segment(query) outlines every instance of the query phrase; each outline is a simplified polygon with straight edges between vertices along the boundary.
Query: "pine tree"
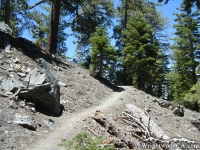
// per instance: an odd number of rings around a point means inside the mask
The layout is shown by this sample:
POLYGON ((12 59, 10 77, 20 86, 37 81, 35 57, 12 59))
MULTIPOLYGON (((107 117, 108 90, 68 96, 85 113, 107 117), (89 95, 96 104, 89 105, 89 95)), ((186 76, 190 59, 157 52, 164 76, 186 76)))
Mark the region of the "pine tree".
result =
POLYGON ((17 37, 22 35, 22 34, 25 29, 29 29, 29 25, 31 24, 31 20, 29 18, 28 13, 26 13, 27 8, 28 10, 27 0, 17 0, 19 1, 14 0, 10 1, 11 0, 2 0, 0 3, 0 19, 1 21, 5 21, 9 25, 12 30, 12 35, 17 37), (17 6, 16 4, 17 2, 17 6))
POLYGON ((94 74, 96 74, 100 76, 105 76, 105 74, 109 74, 109 73, 105 71, 109 71, 109 68, 113 67, 110 65, 117 59, 116 56, 116 52, 114 48, 110 45, 110 41, 108 35, 106 34, 108 34, 103 27, 99 27, 95 30, 97 31, 92 35, 90 39, 89 38, 91 45, 91 55, 90 53, 91 59, 91 66, 90 64, 91 72, 94 74))
MULTIPOLYGON (((185 8, 186 10, 191 8, 191 5, 192 7, 195 3, 198 9, 200 8, 200 1, 198 0, 183 0, 183 2, 185 6, 185 8)), ((164 1, 166 5, 169 1, 170 0, 158 0, 158 2, 163 2, 164 1)))
POLYGON ((76 57, 78 58, 78 62, 81 64, 88 64, 87 60, 88 60, 90 53, 90 43, 89 39, 94 32, 95 32, 97 27, 100 26, 104 26, 102 27, 107 28, 112 25, 112 21, 111 21, 114 16, 114 5, 112 0, 103 1, 99 0, 94 0, 92 1, 84 2, 84 7, 83 7, 77 11, 75 16, 72 21, 70 25, 71 25, 73 33, 78 41, 74 42, 77 44, 76 53, 76 57))
POLYGON ((127 29, 123 30, 122 33, 122 37, 121 39, 124 44, 123 48, 122 53, 124 57, 120 58, 122 59, 122 64, 126 66, 127 68, 127 72, 128 76, 132 79, 133 85, 137 88, 143 90, 148 93, 155 95, 160 96, 162 95, 161 88, 162 84, 158 83, 162 81, 163 81, 164 77, 163 70, 163 60, 158 56, 163 54, 159 51, 159 43, 157 39, 155 38, 154 31, 153 27, 149 24, 147 22, 145 18, 142 14, 143 13, 135 13, 129 20, 127 24, 127 29))
MULTIPOLYGON (((31 30, 32 36, 35 40, 36 44, 42 48, 43 49, 47 50, 48 45, 49 29, 50 20, 51 16, 50 17, 51 8, 46 4, 47 5, 42 5, 39 7, 43 9, 43 11, 41 12, 34 10, 29 13, 29 15, 34 22, 31 26, 32 26, 31 30)), ((68 36, 67 33, 64 32, 64 30, 68 27, 65 18, 64 20, 65 15, 63 14, 66 13, 62 10, 60 13, 60 21, 58 28, 59 28, 58 33, 57 44, 56 51, 57 49, 57 54, 60 56, 66 55, 67 49, 66 45, 66 41, 68 36)))
POLYGON ((181 6, 180 13, 175 15, 177 18, 175 19, 176 23, 174 27, 176 30, 175 34, 174 43, 171 47, 173 51, 173 54, 174 66, 172 66, 172 71, 168 76, 170 84, 170 89, 169 93, 173 100, 184 103, 183 99, 185 95, 190 89, 197 81, 196 68, 198 64, 196 59, 198 52, 200 48, 198 45, 200 43, 199 38, 200 40, 200 35, 198 29, 199 20, 198 19, 199 15, 199 11, 198 10, 193 12, 191 8, 186 11, 184 8, 185 7, 182 3, 181 6))
POLYGON ((196 111, 200 111, 200 81, 199 81, 194 85, 193 85, 189 92, 184 95, 184 102, 183 104, 188 108, 196 111))
MULTIPOLYGON (((134 15, 137 11, 138 12, 142 13, 147 22, 152 25, 152 26, 154 30, 154 34, 156 37, 159 43, 160 51, 162 54, 163 55, 167 55, 163 52, 166 51, 168 49, 169 45, 167 40, 167 36, 162 32, 165 30, 167 22, 167 19, 163 17, 161 13, 156 10, 157 3, 156 5, 156 3, 145 0, 133 0, 135 1, 127 0, 121 0, 121 4, 117 7, 118 12, 119 24, 114 27, 113 34, 114 32, 113 36, 116 40, 116 45, 119 57, 123 57, 123 55, 121 53, 123 46, 124 45, 120 38, 122 37, 122 30, 125 29, 126 29, 127 19, 128 21, 133 13, 134 15)), ((117 74, 120 76, 117 76, 117 80, 123 82, 125 81, 120 79, 122 78, 126 78, 127 79, 126 84, 132 85, 132 81, 131 78, 127 77, 125 69, 126 69, 124 65, 119 71, 119 68, 117 74), (125 72, 123 73, 119 73, 123 71, 125 72)), ((162 60, 166 62, 165 64, 166 66, 165 67, 163 66, 165 68, 165 72, 167 72, 167 62, 168 61, 162 60)))

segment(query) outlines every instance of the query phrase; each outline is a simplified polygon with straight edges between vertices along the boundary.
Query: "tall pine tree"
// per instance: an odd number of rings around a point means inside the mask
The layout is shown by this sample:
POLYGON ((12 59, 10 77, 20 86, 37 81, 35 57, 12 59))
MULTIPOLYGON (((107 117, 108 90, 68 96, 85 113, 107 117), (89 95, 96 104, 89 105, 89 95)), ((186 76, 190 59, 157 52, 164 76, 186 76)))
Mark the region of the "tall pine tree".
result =
POLYGON ((169 93, 172 99, 179 102, 184 103, 183 99, 185 95, 190 89, 197 81, 196 68, 198 64, 196 57, 200 48, 198 45, 200 42, 200 34, 198 28, 199 21, 198 17, 199 17, 199 10, 193 11, 192 8, 185 10, 185 6, 181 3, 180 13, 176 13, 176 20, 175 18, 176 24, 175 23, 174 27, 176 30, 175 34, 174 43, 171 47, 173 54, 174 66, 172 66, 172 71, 168 76, 170 84, 169 93))
MULTIPOLYGON (((161 51, 163 51, 167 50, 169 46, 169 44, 167 44, 167 35, 163 34, 167 24, 167 19, 163 17, 161 13, 156 10, 156 6, 158 6, 158 4, 151 2, 147 0, 133 0, 135 1, 127 0, 122 0, 119 2, 121 2, 117 8, 118 12, 118 20, 119 24, 115 26, 113 30, 114 32, 113 37, 115 38, 118 55, 119 57, 123 57, 122 53, 121 52, 122 49, 124 44, 121 40, 122 34, 122 29, 126 29, 127 23, 127 22, 134 13, 139 12, 143 15, 148 23, 151 24, 154 30, 154 34, 156 37, 162 50, 160 51, 163 55, 165 53, 161 51)), ((117 76, 117 80, 121 81, 119 82, 124 82, 124 84, 127 84, 131 85, 132 83, 131 78, 127 77, 126 72, 126 67, 122 66, 120 70, 119 68, 117 73, 116 71, 117 76), (121 80, 125 78, 127 80, 121 80)), ((167 72, 167 63, 166 59, 162 61, 166 61, 165 68, 165 72, 167 72)))
POLYGON ((127 29, 123 30, 122 33, 122 37, 121 39, 124 44, 123 48, 122 53, 124 57, 121 58, 122 62, 122 64, 126 66, 127 67, 127 71, 128 77, 132 79, 132 83, 135 87, 144 91, 150 94, 158 96, 162 96, 162 81, 164 80, 163 67, 164 62, 163 61, 160 56, 164 54, 160 51, 160 47, 159 43, 154 34, 154 30, 152 26, 148 24, 145 18, 142 14, 143 13, 135 13, 129 20, 127 24, 127 29))
POLYGON ((91 66, 90 64, 91 72, 94 74, 96 74, 100 76, 106 76, 106 74, 110 74, 109 70, 111 70, 112 64, 117 58, 116 57, 116 52, 114 48, 110 44, 110 40, 108 36, 108 34, 103 27, 99 27, 95 30, 97 31, 92 35, 90 39, 89 38, 91 45, 91 55, 90 53, 91 59, 91 66))

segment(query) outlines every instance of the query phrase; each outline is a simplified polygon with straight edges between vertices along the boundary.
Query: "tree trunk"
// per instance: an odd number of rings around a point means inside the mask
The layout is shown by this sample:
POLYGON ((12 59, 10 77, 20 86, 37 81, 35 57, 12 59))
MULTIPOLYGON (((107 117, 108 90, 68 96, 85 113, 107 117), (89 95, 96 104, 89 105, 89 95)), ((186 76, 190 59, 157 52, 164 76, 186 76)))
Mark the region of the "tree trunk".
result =
MULTIPOLYGON (((124 23, 124 29, 128 28, 125 26, 127 26, 128 14, 128 7, 127 0, 125 2, 125 15, 124 20, 125 18, 124 23)), ((125 66, 123 66, 123 75, 124 73, 123 77, 123 81, 125 85, 129 84, 127 82, 127 67, 125 66)))
POLYGON ((4 20, 7 25, 10 26, 10 0, 6 0, 5 7, 5 20, 4 20))
POLYGON ((50 30, 48 44, 48 49, 49 53, 54 54, 56 54, 57 43, 58 29, 59 24, 60 8, 60 0, 53 0, 52 2, 52 6, 51 21, 50 30))

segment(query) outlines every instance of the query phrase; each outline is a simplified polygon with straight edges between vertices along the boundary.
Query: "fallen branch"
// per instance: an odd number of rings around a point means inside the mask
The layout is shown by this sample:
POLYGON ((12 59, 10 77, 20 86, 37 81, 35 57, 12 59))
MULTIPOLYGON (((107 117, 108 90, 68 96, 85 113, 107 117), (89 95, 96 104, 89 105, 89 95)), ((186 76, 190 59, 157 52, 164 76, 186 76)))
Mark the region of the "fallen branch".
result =
POLYGON ((150 122, 150 116, 146 110, 145 111, 141 109, 136 106, 131 104, 127 104, 126 107, 126 112, 123 112, 121 113, 133 119, 133 121, 135 121, 142 127, 145 132, 146 130, 146 138, 150 137, 154 137, 158 139, 162 138, 166 139, 170 139, 169 138, 157 124, 152 120, 150 122), (139 118, 141 119, 136 119, 139 118))
POLYGON ((174 134, 179 137, 182 137, 180 135, 170 130, 163 126, 159 124, 157 125, 160 126, 173 134, 174 134))
POLYGON ((18 95, 21 89, 19 86, 18 89, 15 93, 14 95, 13 93, 13 95, 9 97, 11 99, 17 95, 18 95))
POLYGON ((138 124, 145 130, 146 127, 143 125, 145 124, 143 124, 136 118, 129 114, 125 112, 122 112, 123 115, 126 115, 121 117, 124 118, 128 117, 132 119, 132 121, 134 121, 138 124))
POLYGON ((131 149, 132 149, 136 146, 134 145, 139 145, 139 142, 135 139, 129 134, 125 133, 127 132, 115 122, 114 121, 111 117, 104 117, 106 116, 99 111, 95 111, 97 112, 95 114, 91 116, 92 118, 93 119, 106 129, 107 132, 112 135, 118 138, 119 139, 121 140, 119 141, 124 141, 125 144, 131 149))
POLYGON ((149 130, 150 120, 150 116, 146 109, 146 106, 145 109, 144 113, 145 111, 145 113, 148 117, 148 122, 146 126, 146 131, 149 138, 150 136, 149 130))
POLYGON ((114 142, 113 144, 101 144, 96 147, 100 148, 104 148, 110 146, 114 146, 114 142))

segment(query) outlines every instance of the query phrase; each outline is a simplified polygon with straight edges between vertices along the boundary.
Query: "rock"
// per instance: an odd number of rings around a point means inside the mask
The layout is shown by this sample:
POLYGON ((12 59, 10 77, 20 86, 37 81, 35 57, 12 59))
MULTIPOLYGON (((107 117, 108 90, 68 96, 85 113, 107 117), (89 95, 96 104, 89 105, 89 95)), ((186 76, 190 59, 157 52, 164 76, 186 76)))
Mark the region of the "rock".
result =
POLYGON ((59 81, 58 84, 60 86, 66 87, 68 85, 64 83, 59 81))
POLYGON ((11 47, 9 43, 9 40, 8 35, 12 35, 12 31, 10 27, 6 24, 4 22, 0 22, 0 34, 3 33, 4 41, 5 52, 7 53, 11 53, 10 48, 11 47))
POLYGON ((8 25, 3 22, 0 21, 0 32, 6 33, 7 34, 12 35, 12 30, 8 25))
POLYGON ((53 66, 52 69, 54 69, 56 71, 61 71, 62 73, 62 69, 61 68, 57 66, 53 66))
POLYGON ((27 75, 23 73, 19 73, 17 74, 21 77, 25 77, 27 75))
POLYGON ((17 113, 16 115, 15 113, 15 120, 13 122, 23 127, 28 129, 33 130, 35 131, 36 129, 36 125, 34 123, 33 119, 29 116, 23 116, 17 113))
POLYGON ((30 71, 28 75, 25 79, 24 81, 28 83, 30 85, 35 85, 35 86, 43 84, 45 81, 46 76, 44 72, 45 71, 40 70, 36 68, 34 70, 30 71))
POLYGON ((18 104, 17 106, 16 102, 12 101, 10 101, 10 107, 13 109, 18 109, 18 104))
POLYGON ((36 108, 58 115, 60 111, 60 88, 58 84, 58 80, 56 78, 52 73, 48 64, 44 59, 40 58, 40 61, 43 67, 43 69, 38 69, 36 68, 30 72, 26 78, 24 80, 27 85, 27 89, 22 90, 19 94, 20 99, 24 99, 27 101, 32 102, 35 104, 36 108))
POLYGON ((168 101, 163 100, 159 100, 161 101, 158 101, 158 104, 162 107, 166 108, 170 106, 169 105, 168 101))
POLYGON ((6 79, 8 80, 3 80, 1 86, 5 91, 14 93, 18 88, 19 87, 21 83, 19 81, 12 79, 6 79))
POLYGON ((15 63, 19 63, 20 62, 18 58, 17 57, 12 61, 15 63))
POLYGON ((43 121, 47 127, 49 127, 52 131, 54 127, 54 121, 50 119, 46 120, 43 119, 43 121))
POLYGON ((7 79, 9 80, 4 80, 1 85, 1 87, 5 90, 9 92, 14 88, 14 81, 11 79, 7 79))
POLYGON ((198 120, 192 119, 191 122, 192 125, 195 126, 200 132, 200 120, 198 120))
POLYGON ((184 111, 182 106, 178 105, 173 111, 173 112, 176 116, 183 117, 184 115, 184 111))
POLYGON ((156 102, 154 103, 159 102, 159 100, 155 98, 155 99, 152 100, 152 102, 156 102))

